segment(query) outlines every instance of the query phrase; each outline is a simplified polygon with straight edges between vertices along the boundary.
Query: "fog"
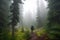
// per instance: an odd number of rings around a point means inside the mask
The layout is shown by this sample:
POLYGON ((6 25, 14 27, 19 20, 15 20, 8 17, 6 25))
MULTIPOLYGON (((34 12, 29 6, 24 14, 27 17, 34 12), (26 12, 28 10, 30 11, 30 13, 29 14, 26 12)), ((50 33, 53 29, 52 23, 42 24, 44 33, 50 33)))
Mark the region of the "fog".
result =
MULTIPOLYGON (((36 25, 36 22, 37 18, 36 20, 37 14, 37 9, 39 6, 40 17, 43 23, 47 18, 48 8, 47 7, 48 3, 44 0, 37 0, 39 1, 35 0, 28 0, 24 1, 23 7, 19 7, 22 8, 23 11, 19 11, 22 12, 22 17, 19 18, 23 20, 20 20, 20 21, 24 27, 25 26, 30 27, 32 25, 36 25), (38 6, 38 4, 39 4, 39 5, 38 6)), ((21 14, 20 13, 20 15, 21 15, 21 14)))

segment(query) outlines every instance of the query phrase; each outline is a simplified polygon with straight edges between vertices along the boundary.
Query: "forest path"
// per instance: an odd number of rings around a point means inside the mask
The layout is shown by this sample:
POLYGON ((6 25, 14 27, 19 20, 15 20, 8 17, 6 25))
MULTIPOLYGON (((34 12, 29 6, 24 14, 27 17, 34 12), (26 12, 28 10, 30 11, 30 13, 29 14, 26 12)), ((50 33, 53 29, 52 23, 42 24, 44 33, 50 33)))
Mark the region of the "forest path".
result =
POLYGON ((35 32, 31 32, 30 36, 31 36, 30 40, 39 40, 37 34, 35 32))
POLYGON ((28 40, 46 40, 45 37, 46 39, 46 35, 38 36, 37 35, 35 32, 31 32, 31 35, 30 33, 31 38, 28 40))

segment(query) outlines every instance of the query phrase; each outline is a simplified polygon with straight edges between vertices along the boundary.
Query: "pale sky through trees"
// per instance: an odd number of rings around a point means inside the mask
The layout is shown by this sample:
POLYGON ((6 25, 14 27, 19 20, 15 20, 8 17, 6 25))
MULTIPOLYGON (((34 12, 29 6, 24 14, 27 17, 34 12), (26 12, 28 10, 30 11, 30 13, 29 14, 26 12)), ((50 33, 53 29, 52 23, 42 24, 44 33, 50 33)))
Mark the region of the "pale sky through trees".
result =
MULTIPOLYGON (((37 6, 37 0, 26 0, 24 3, 24 12, 28 12, 29 11, 34 12, 36 10, 37 6)), ((41 1, 43 2, 45 7, 47 7, 47 2, 44 0, 41 1)), ((38 0, 40 1, 42 0, 38 0)))
MULTIPOLYGON (((32 25, 31 23, 36 19, 36 13, 37 13, 37 0, 27 0, 24 2, 24 5, 23 5, 23 20, 25 24, 29 25, 28 24, 31 24, 32 25), (27 24, 27 23, 29 23, 27 24)), ((41 8, 41 12, 43 10, 44 11, 46 8, 47 7, 47 2, 45 0, 39 0, 40 3, 39 4, 40 4, 40 7, 43 7, 41 8), (42 5, 42 4, 44 4, 42 5), (44 7, 43 6, 44 6, 44 7), (44 8, 45 8, 45 9, 44 8)), ((43 15, 44 13, 39 13, 43 15)))

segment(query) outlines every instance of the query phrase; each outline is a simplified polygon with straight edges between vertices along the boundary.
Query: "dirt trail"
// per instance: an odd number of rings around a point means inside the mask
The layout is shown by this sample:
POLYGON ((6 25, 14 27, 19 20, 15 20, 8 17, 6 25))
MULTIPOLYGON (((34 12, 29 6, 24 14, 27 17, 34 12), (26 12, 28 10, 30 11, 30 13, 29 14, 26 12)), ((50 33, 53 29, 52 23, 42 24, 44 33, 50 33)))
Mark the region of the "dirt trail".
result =
POLYGON ((31 35, 31 38, 28 40, 46 40, 45 37, 46 39, 46 35, 43 35, 40 37, 37 36, 36 33, 32 32, 34 33, 29 34, 31 35))
POLYGON ((30 40, 39 40, 38 35, 37 37, 36 32, 35 34, 34 32, 30 34, 31 36, 30 40))

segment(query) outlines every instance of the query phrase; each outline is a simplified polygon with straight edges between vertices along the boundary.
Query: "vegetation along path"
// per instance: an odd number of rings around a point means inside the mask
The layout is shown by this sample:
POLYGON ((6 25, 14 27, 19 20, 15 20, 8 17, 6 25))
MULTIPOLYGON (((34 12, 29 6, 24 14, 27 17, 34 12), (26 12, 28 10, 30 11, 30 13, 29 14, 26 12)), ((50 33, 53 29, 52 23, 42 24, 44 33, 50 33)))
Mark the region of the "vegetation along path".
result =
POLYGON ((38 35, 34 32, 33 31, 30 35, 30 39, 28 40, 46 40, 46 34, 45 34, 41 36, 36 36, 38 35))

